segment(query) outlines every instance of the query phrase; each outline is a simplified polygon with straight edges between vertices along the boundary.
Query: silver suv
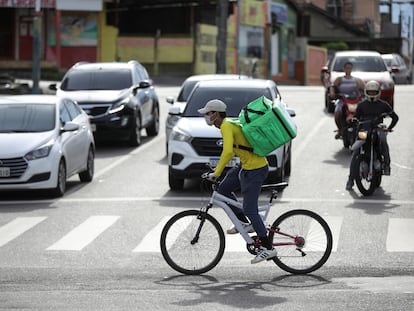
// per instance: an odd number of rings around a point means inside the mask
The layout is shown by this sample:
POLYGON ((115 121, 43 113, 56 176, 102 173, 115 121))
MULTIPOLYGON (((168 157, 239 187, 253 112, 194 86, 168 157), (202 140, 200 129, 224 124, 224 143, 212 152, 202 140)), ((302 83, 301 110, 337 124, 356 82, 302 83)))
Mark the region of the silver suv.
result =
MULTIPOLYGON (((204 118, 196 111, 203 107, 208 100, 219 99, 227 104, 227 117, 236 117, 242 108, 255 99, 264 95, 275 104, 286 108, 275 83, 271 80, 251 79, 244 80, 232 80, 200 81, 193 89, 187 101, 185 108, 170 135, 168 147, 168 177, 171 190, 181 190, 184 186, 185 179, 198 178, 207 170, 206 164, 216 165, 222 151, 222 138, 219 129, 206 125, 204 118)), ((291 165, 291 141, 271 153, 267 157, 269 164, 269 171, 268 182, 282 181, 284 177, 290 175, 291 165)), ((230 162, 230 166, 239 163, 238 158, 230 162)), ((294 110, 288 109, 291 116, 295 115, 294 110)))
POLYGON ((145 128, 148 136, 156 136, 159 131, 159 100, 146 69, 137 60, 127 62, 112 62, 92 63, 82 62, 75 64, 65 75, 58 89, 54 83, 48 87, 53 90, 57 90, 57 95, 75 100, 87 113, 90 117, 96 140, 126 140, 130 146, 137 146, 141 144, 141 130, 145 128))

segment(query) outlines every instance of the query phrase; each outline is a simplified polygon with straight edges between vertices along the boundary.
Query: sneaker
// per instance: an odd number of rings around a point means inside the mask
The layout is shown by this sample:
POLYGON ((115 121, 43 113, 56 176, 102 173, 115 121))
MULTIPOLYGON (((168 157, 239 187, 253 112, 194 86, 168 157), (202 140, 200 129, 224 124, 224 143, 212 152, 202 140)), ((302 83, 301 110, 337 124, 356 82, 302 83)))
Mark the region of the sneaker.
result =
POLYGON ((386 176, 390 176, 390 170, 391 172, 390 167, 391 166, 385 166, 384 169, 384 175, 386 176))
MULTIPOLYGON (((253 233, 255 232, 253 228, 252 224, 248 223, 242 223, 243 227, 247 229, 248 231, 248 233, 253 233)), ((230 228, 226 231, 227 233, 228 234, 236 234, 240 232, 236 229, 236 227, 234 226, 230 228)))
POLYGON ((251 260, 251 264, 262 262, 262 261, 270 259, 276 256, 277 256, 277 251, 275 248, 269 249, 263 248, 265 247, 260 247, 261 249, 261 251, 257 254, 255 258, 251 260))
POLYGON ((347 191, 351 191, 353 187, 354 184, 353 180, 348 180, 347 184, 346 185, 346 189, 347 191))

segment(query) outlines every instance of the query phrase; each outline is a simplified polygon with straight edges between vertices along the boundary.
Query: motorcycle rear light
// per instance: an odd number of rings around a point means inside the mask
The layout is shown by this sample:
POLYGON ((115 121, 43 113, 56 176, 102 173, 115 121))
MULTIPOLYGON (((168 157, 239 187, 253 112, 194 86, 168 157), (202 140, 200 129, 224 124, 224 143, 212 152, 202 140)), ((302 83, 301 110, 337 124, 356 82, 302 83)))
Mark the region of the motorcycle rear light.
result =
POLYGON ((358 138, 361 140, 366 140, 367 138, 367 131, 359 131, 358 134, 358 138))

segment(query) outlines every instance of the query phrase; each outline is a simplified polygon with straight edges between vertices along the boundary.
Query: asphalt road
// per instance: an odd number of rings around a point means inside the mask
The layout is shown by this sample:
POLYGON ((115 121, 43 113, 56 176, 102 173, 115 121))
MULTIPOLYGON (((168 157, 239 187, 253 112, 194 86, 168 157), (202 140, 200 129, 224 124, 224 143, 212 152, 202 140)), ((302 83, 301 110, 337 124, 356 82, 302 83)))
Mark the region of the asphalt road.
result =
MULTIPOLYGON (((414 125, 410 116, 414 114, 412 102, 413 86, 396 86, 395 110, 400 116, 400 122, 389 137, 392 161, 392 176, 384 177, 382 185, 371 197, 363 198, 357 190, 349 193, 345 190, 350 154, 334 136, 335 125, 332 116, 323 110, 323 90, 319 87, 282 86, 280 90, 284 99, 297 112, 298 135, 294 142, 292 169, 289 184, 272 210, 269 219, 274 219, 284 211, 296 208, 310 209, 322 215, 330 224, 334 237, 334 250, 326 264, 311 275, 296 276, 285 273, 271 262, 250 265, 251 255, 246 252, 238 237, 227 236, 227 252, 217 267, 203 276, 183 276, 171 269, 164 261, 159 250, 159 233, 167 218, 184 209, 201 207, 208 198, 208 193, 200 191, 198 181, 188 181, 184 191, 172 192, 168 187, 164 132, 152 139, 144 137, 144 144, 137 148, 107 144, 98 146, 96 157, 96 174, 93 182, 86 185, 80 183, 76 176, 70 180, 65 198, 51 200, 46 194, 32 193, 0 193, 0 310, 259 310, 414 310, 414 180, 412 176, 414 163, 411 139, 414 125)), ((161 129, 169 106, 164 97, 177 94, 178 86, 159 86, 158 90, 161 101, 161 129)), ((219 209, 213 212, 225 230, 230 224, 219 209)))

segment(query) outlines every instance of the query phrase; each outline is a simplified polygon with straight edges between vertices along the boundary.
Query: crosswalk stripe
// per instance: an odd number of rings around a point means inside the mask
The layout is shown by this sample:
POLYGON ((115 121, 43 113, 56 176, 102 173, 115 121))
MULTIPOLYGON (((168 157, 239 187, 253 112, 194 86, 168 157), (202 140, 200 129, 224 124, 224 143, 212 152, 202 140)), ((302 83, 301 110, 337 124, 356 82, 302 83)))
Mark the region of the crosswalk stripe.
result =
POLYGON ((164 226, 170 218, 170 216, 166 216, 161 219, 161 220, 153 229, 146 234, 139 244, 134 250, 133 248, 133 252, 160 252, 160 248, 159 241, 161 234, 162 230, 164 226))
POLYGON ((12 240, 16 238, 22 234, 47 218, 48 217, 44 217, 41 216, 37 217, 19 217, 8 223, 0 228, 0 247, 6 244, 12 240))
POLYGON ((396 218, 390 218, 388 225, 388 231, 386 243, 386 248, 388 252, 414 252, 414 219, 396 218))
POLYGON ((332 252, 336 252, 338 247, 339 238, 341 230, 343 219, 343 217, 337 216, 323 216, 324 219, 328 224, 330 228, 332 233, 333 241, 332 252))
POLYGON ((117 221, 120 216, 91 216, 85 221, 81 224, 75 228, 62 238, 48 248, 46 250, 71 250, 80 251, 110 226, 117 221))

